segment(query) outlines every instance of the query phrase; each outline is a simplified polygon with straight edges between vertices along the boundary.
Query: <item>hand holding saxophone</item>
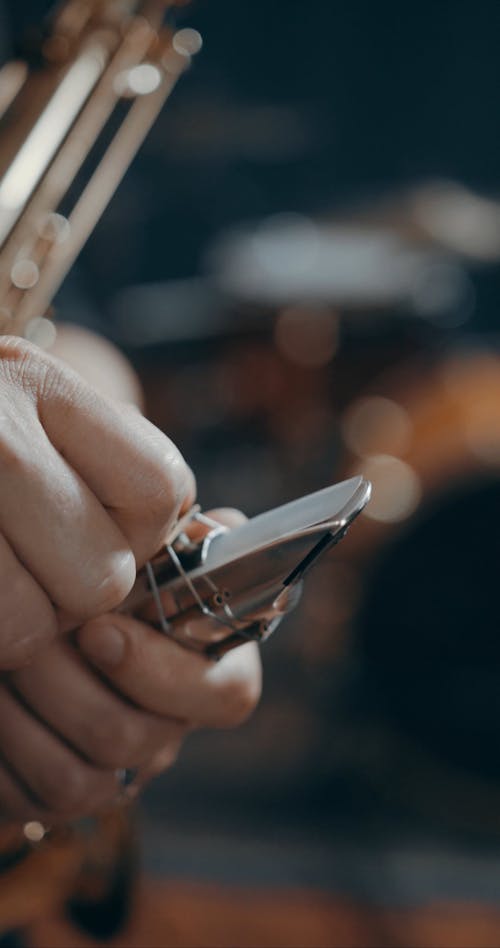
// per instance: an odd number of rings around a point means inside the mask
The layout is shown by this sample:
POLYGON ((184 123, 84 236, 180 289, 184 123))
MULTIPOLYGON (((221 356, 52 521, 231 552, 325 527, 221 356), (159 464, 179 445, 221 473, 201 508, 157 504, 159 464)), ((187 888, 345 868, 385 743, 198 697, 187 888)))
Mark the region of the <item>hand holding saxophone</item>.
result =
MULTIPOLYGON (((134 583, 137 567, 154 554, 182 509, 194 500, 194 478, 173 443, 135 411, 107 402, 61 362, 14 338, 0 340, 0 399, 3 421, 0 449, 3 500, 0 512, 0 591, 3 623, 0 638, 0 663, 9 670, 0 688, 0 803, 4 816, 52 823, 88 814, 117 795, 116 768, 139 768, 143 779, 172 763, 186 734, 194 727, 236 725, 250 713, 260 694, 260 668, 257 650, 253 643, 232 653, 216 665, 200 655, 189 652, 145 624, 125 615, 108 613, 122 602, 134 583), (85 624, 73 638, 58 633, 65 613, 85 624)), ((233 512, 225 517, 233 525, 240 517, 233 512)))
MULTIPOLYGON (((0 765, 0 802, 6 814, 21 821, 35 820, 52 825, 93 813, 117 797, 116 769, 126 768, 138 771, 134 789, 173 764, 187 735, 196 728, 237 726, 251 713, 260 695, 261 676, 258 648, 253 642, 229 653, 216 664, 200 654, 188 651, 150 627, 126 615, 113 613, 88 622, 78 631, 74 643, 58 637, 32 663, 8 676, 15 692, 0 687, 0 744, 7 767, 0 765)), ((223 512, 219 519, 235 526, 242 516, 223 512)))
POLYGON ((2 633, 0 637, 0 668, 17 667, 57 634, 56 608, 82 621, 118 606, 134 584, 137 564, 141 564, 160 547, 163 536, 194 492, 194 479, 179 452, 168 438, 133 410, 122 410, 104 399, 65 365, 16 338, 0 339, 0 401, 2 420, 0 435, 0 463, 2 491, 0 510, 0 593, 2 604, 2 633))

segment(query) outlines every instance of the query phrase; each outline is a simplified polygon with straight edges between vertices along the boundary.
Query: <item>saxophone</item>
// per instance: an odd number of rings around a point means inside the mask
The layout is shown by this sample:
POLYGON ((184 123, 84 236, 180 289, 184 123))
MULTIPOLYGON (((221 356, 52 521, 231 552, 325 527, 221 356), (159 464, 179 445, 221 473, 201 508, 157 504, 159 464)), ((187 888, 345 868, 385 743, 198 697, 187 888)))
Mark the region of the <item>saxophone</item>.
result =
MULTIPOLYGON (((176 29, 168 23, 184 0, 69 0, 59 6, 42 37, 34 66, 20 60, 7 63, 0 71, 0 333, 19 336, 48 349, 54 340, 56 328, 52 318, 52 299, 96 224, 177 81, 201 45, 200 35, 193 29, 176 29)), ((0 825, 0 931, 27 924, 48 909, 64 904, 78 892, 86 905, 101 900, 106 893, 121 902, 121 916, 125 915, 133 863, 134 839, 127 805, 99 814, 88 827, 70 827, 49 832, 39 824, 0 825)), ((78 899, 70 904, 78 915, 78 899)))
POLYGON ((180 0, 69 0, 59 8, 41 45, 41 64, 31 70, 25 62, 10 62, 0 72, 0 332, 23 336, 41 346, 49 346, 56 331, 49 318, 52 299, 92 231, 178 79, 202 44, 199 34, 193 29, 175 30, 164 25, 165 14, 184 3, 180 0), (93 155, 111 123, 119 124, 99 160, 93 155))
MULTIPOLYGON (((9 63, 0 73, 0 332, 21 336, 42 347, 50 347, 57 331, 50 314, 53 297, 94 227, 161 108, 202 43, 199 34, 191 28, 176 30, 164 24, 165 15, 183 5, 183 0, 69 0, 60 7, 41 45, 41 65, 31 70, 22 62, 9 63), (110 125, 115 130, 96 161, 96 147, 110 125)), ((141 571, 123 608, 146 620, 181 645, 215 659, 248 640, 264 641, 299 600, 303 578, 317 559, 338 542, 369 499, 370 484, 358 476, 258 516, 229 533, 194 507, 176 526, 161 552, 141 571), (206 531, 201 541, 191 542, 189 525, 195 519, 206 531), (173 599, 174 613, 165 607, 173 599)), ((116 929, 126 914, 134 865, 134 836, 131 827, 129 798, 125 789, 120 804, 77 825, 51 830, 38 823, 0 826, 0 930, 26 924, 49 906, 69 905, 75 917, 98 936, 106 933, 88 919, 110 917, 116 929)))

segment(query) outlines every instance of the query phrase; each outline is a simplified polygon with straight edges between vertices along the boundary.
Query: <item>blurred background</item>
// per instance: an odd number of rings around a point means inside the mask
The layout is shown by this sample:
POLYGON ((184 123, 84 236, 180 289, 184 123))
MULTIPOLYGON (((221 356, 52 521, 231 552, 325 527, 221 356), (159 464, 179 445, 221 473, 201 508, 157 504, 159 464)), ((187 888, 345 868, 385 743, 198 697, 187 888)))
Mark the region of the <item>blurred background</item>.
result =
MULTIPOLYGON (((204 917, 206 944, 450 945, 497 944, 500 937, 500 653, 498 585, 500 562, 500 144, 498 116, 500 6, 496 0, 437 0, 406 3, 332 0, 200 3, 185 8, 178 22, 201 30, 205 46, 155 126, 58 299, 62 316, 98 329, 124 348, 141 376, 150 417, 177 442, 197 473, 202 506, 235 505, 250 515, 360 471, 374 482, 374 499, 347 539, 311 575, 300 607, 264 648, 265 689, 261 707, 242 731, 194 737, 176 767, 153 784, 141 804, 145 872, 177 895, 164 917, 164 944, 192 944, 175 914, 189 885, 194 893, 185 903, 204 917)), ((43 13, 43 3, 4 4, 13 44, 43 13)))

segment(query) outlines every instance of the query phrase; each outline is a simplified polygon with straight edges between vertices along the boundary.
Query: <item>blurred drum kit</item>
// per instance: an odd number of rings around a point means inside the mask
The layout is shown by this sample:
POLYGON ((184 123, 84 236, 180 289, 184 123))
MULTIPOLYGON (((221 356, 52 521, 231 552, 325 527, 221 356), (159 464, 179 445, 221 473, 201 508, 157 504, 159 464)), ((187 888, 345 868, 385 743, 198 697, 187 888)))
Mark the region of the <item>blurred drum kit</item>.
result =
MULTIPOLYGON (((314 754, 322 773, 356 767, 379 787, 461 829, 499 831, 500 771, 495 753, 500 729, 498 624, 495 620, 500 450, 500 360, 493 347, 449 344, 446 337, 465 323, 475 307, 476 277, 500 259, 500 205, 453 183, 437 182, 318 221, 287 214, 223 236, 207 253, 205 277, 169 285, 129 288, 117 300, 112 314, 114 334, 133 350, 143 373, 152 418, 178 441, 199 476, 204 503, 235 504, 255 513, 349 476, 364 475, 374 483, 374 496, 359 530, 342 544, 340 560, 325 561, 311 578, 312 588, 293 624, 270 644, 268 686, 271 702, 238 750, 217 760, 211 746, 206 770, 196 751, 196 785, 211 779, 219 802, 222 789, 269 799, 274 791, 280 806, 295 777, 317 784, 314 754), (348 705, 358 695, 356 714, 329 704, 341 664, 353 676, 348 705), (344 747, 345 756, 328 757, 334 743, 344 747)), ((1 329, 47 346, 54 337, 48 306, 163 104, 201 42, 195 30, 162 29, 164 11, 180 3, 72 0, 61 6, 51 33, 41 39, 41 69, 14 62, 4 69, 1 106, 10 127, 2 142, 0 196, 2 216, 1 329), (109 124, 113 133, 96 164, 94 147, 109 124)), ((52 847, 43 847, 44 827, 37 823, 0 840, 5 858, 0 919, 4 926, 27 922, 45 904, 71 897, 71 912, 100 937, 113 928, 111 902, 120 917, 126 913, 134 845, 123 811, 115 809, 92 834, 54 834, 52 847)))
POLYGON ((318 221, 286 214, 223 234, 206 254, 206 276, 190 281, 133 288, 118 297, 113 314, 117 333, 143 357, 144 380, 155 419, 178 439, 200 473, 200 489, 212 504, 222 497, 252 513, 256 505, 270 506, 328 482, 363 473, 373 484, 373 498, 334 560, 319 567, 293 627, 283 630, 267 658, 271 696, 300 663, 310 669, 304 680, 296 678, 304 706, 304 746, 284 778, 298 778, 313 730, 321 731, 314 746, 336 743, 349 750, 320 755, 323 776, 330 760, 332 778, 348 762, 383 795, 456 830, 499 832, 500 766, 495 750, 500 731, 500 660, 495 585, 500 553, 496 539, 500 498, 500 359, 494 338, 473 333, 483 281, 491 279, 500 258, 500 204, 453 182, 436 180, 318 221), (334 697, 340 667, 349 683, 347 698, 334 697))

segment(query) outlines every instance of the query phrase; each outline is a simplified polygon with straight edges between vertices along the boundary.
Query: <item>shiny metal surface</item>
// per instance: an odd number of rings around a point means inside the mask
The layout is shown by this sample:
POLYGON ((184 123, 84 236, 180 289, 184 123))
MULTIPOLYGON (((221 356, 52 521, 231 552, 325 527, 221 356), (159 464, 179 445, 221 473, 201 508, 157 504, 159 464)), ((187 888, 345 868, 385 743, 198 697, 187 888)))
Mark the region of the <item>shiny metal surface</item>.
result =
POLYGON ((255 517, 235 530, 212 529, 200 543, 193 544, 183 535, 140 574, 135 587, 124 607, 156 624, 159 628, 184 646, 216 657, 249 639, 261 641, 267 638, 283 618, 298 602, 304 576, 317 560, 341 539, 352 522, 370 499, 371 485, 360 476, 327 488, 255 517))

